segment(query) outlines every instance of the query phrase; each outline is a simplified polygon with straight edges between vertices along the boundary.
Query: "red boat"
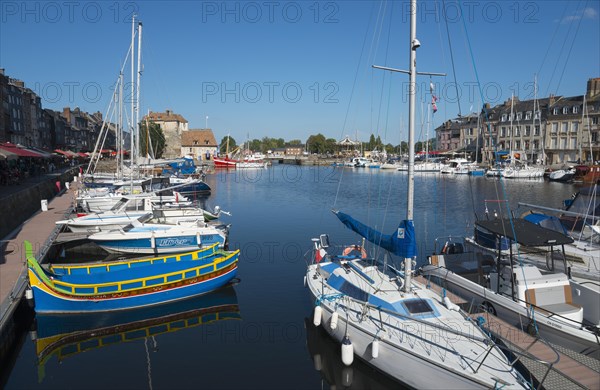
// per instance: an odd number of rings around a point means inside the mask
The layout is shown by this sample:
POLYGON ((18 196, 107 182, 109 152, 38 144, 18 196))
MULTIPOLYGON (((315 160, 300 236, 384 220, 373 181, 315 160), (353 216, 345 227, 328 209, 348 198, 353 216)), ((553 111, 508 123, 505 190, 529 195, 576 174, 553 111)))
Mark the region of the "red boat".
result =
POLYGON ((232 159, 231 159, 227 157, 214 157, 213 160, 216 169, 217 168, 236 168, 236 163, 240 161, 232 159))

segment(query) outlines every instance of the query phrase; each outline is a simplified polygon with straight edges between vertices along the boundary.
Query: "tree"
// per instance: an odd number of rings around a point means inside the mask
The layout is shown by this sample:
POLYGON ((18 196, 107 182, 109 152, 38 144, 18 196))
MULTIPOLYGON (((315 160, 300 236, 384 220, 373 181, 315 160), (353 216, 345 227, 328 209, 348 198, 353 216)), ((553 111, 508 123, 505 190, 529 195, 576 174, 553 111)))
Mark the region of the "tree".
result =
POLYGON ((291 140, 288 142, 287 143, 288 146, 297 146, 302 145, 302 141, 297 139, 293 139, 295 140, 291 140))
POLYGON ((307 139, 308 149, 310 153, 322 153, 325 151, 326 147, 326 140, 325 136, 320 133, 316 135, 312 135, 307 139))
POLYGON ((373 150, 376 145, 375 135, 371 134, 369 139, 368 146, 367 145, 368 149, 366 150, 373 150))
POLYGON ((161 158, 164 152, 166 145, 164 134, 160 126, 152 121, 148 122, 143 122, 140 124, 139 145, 139 155, 142 156, 153 155, 154 158, 161 158), (150 143, 147 142, 148 134, 150 139, 150 143))
POLYGON ((219 151, 224 154, 230 152, 235 149, 237 145, 235 140, 230 136, 229 135, 224 137, 223 137, 220 144, 219 151), (228 148, 229 150, 226 149, 228 148))

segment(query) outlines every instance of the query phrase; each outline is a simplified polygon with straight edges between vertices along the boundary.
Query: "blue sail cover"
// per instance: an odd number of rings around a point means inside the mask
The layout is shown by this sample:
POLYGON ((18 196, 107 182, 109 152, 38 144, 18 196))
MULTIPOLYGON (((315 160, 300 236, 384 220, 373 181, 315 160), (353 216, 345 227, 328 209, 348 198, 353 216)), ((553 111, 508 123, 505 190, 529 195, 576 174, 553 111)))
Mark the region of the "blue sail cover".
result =
POLYGON ((417 249, 413 221, 405 220, 401 221, 396 232, 389 235, 384 234, 358 221, 346 214, 338 211, 336 215, 344 225, 360 235, 369 241, 394 254, 406 258, 417 257, 417 249))

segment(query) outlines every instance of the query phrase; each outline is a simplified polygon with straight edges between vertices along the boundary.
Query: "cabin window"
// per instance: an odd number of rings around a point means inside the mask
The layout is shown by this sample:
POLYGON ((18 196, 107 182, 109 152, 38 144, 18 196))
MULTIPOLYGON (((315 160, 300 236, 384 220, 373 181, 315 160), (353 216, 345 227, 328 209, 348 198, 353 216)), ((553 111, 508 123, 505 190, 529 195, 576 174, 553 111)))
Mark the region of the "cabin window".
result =
POLYGON ((410 314, 417 314, 432 313, 433 309, 427 301, 423 299, 410 299, 403 302, 402 303, 407 310, 410 314))

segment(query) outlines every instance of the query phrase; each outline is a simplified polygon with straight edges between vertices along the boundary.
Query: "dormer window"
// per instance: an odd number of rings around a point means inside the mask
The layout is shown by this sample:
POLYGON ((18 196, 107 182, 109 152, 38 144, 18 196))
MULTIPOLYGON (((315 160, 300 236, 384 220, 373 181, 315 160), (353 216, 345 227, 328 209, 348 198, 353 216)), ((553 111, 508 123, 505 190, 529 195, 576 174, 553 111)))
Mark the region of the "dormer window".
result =
POLYGON ((539 120, 541 116, 541 112, 539 110, 535 112, 535 116, 534 119, 538 119, 539 120))
POLYGON ((564 114, 568 114, 568 107, 563 107, 563 109, 562 113, 564 114))
POLYGON ((530 120, 531 118, 532 111, 531 113, 531 111, 527 111, 525 117, 526 120, 530 120))
POLYGON ((573 106, 572 109, 573 114, 577 114, 578 112, 578 106, 573 106))
POLYGON ((507 118, 507 114, 503 114, 501 120, 502 122, 506 122, 507 118))
POLYGON ((198 145, 198 141, 196 140, 194 140, 193 143, 193 145, 198 145))
POLYGON ((518 114, 517 112, 516 119, 518 121, 522 119, 522 114, 520 111, 518 114))
POLYGON ((553 110, 553 115, 558 115, 559 111, 559 108, 557 107, 556 106, 553 110))

